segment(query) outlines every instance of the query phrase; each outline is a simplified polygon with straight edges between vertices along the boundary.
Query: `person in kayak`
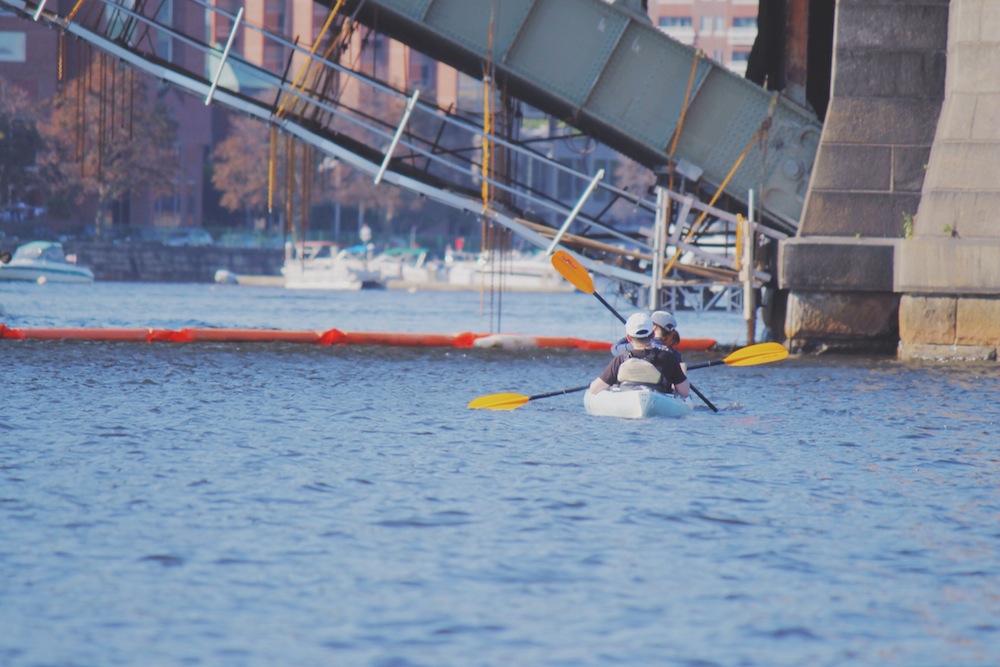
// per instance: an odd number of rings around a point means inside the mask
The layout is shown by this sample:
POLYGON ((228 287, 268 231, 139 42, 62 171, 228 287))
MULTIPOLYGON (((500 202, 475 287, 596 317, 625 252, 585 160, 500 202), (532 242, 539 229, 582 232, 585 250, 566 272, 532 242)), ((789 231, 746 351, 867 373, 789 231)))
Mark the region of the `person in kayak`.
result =
MULTIPOLYGON (((681 353, 674 348, 680 341, 680 336, 676 330, 677 322, 675 317, 668 311, 658 310, 649 315, 654 327, 652 346, 668 350, 674 354, 684 369, 681 353)), ((633 349, 626 335, 611 345, 611 351, 614 356, 633 349)))
POLYGON ((686 373, 686 366, 683 361, 681 353, 675 348, 680 342, 680 338, 679 334, 676 330, 677 322, 673 314, 668 311, 654 311, 650 317, 654 325, 654 347, 658 346, 671 352, 676 358, 682 369, 686 373))
POLYGON ((684 398, 689 396, 689 383, 679 362, 672 352, 653 346, 653 333, 655 325, 647 313, 635 313, 626 320, 626 338, 631 348, 616 355, 598 377, 593 380, 587 392, 594 394, 601 392, 616 384, 642 384, 666 393, 673 392, 684 398))

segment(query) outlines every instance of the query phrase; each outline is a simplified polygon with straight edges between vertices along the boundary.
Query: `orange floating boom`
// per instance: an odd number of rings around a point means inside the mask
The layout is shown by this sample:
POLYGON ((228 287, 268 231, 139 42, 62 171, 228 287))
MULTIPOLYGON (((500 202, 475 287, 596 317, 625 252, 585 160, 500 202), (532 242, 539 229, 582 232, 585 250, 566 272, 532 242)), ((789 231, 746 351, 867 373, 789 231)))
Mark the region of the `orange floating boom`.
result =
MULTIPOLYGON (((183 328, 178 330, 145 328, 10 328, 0 323, 0 340, 79 340, 113 342, 178 343, 213 342, 278 342, 326 345, 379 345, 383 346, 471 348, 475 347, 558 348, 608 352, 611 345, 607 342, 567 337, 464 333, 452 334, 382 332, 345 332, 335 328, 326 331, 223 328, 183 328)), ((702 351, 715 348, 715 339, 685 339, 676 347, 681 351, 702 351)))

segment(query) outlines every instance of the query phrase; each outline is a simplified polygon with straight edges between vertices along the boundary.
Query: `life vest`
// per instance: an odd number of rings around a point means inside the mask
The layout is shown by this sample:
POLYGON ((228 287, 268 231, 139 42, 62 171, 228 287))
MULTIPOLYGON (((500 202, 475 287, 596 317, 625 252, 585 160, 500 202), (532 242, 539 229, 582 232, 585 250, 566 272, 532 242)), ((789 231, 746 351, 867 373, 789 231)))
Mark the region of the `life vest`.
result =
POLYGON ((653 385, 659 385, 663 376, 658 369, 648 360, 630 357, 622 362, 618 370, 617 377, 619 383, 635 383, 653 385))

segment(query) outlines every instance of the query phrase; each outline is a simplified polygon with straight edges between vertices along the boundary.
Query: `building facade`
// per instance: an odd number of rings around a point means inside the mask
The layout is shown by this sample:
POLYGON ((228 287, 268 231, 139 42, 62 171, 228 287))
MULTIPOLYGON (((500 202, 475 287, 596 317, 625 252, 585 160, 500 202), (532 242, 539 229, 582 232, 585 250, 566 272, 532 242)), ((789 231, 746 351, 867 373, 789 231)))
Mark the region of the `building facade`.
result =
POLYGON ((758 0, 648 0, 648 11, 653 24, 666 34, 680 42, 699 49, 709 58, 740 75, 745 74, 750 52, 757 34, 758 0))

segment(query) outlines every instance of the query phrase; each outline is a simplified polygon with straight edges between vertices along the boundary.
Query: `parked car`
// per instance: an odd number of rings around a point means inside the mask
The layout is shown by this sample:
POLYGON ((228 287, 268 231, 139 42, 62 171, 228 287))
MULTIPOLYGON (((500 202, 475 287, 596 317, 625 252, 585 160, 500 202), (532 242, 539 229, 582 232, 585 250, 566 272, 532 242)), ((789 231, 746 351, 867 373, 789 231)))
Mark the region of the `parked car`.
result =
POLYGON ((165 245, 175 247, 198 246, 206 246, 213 245, 214 241, 213 237, 205 230, 198 228, 189 228, 187 229, 175 230, 170 232, 164 242, 165 245))

